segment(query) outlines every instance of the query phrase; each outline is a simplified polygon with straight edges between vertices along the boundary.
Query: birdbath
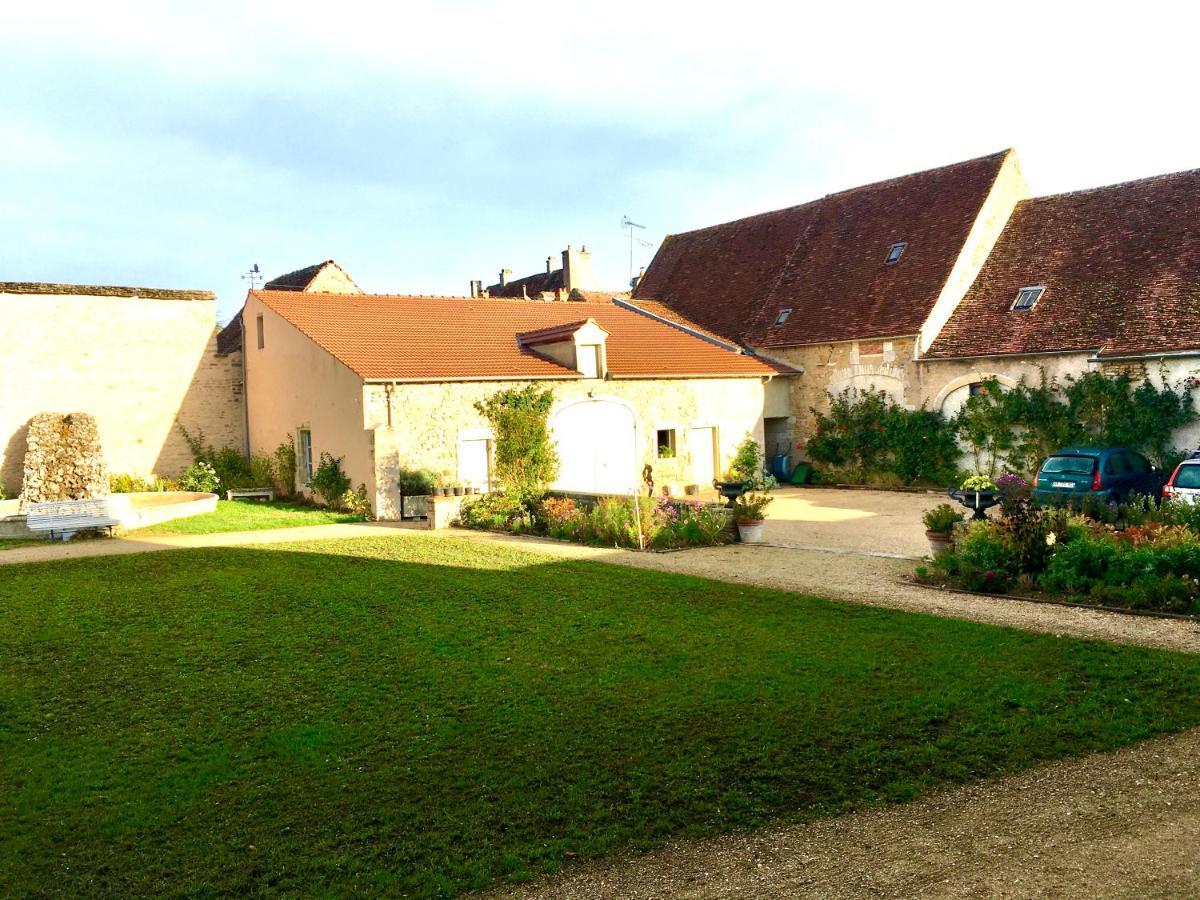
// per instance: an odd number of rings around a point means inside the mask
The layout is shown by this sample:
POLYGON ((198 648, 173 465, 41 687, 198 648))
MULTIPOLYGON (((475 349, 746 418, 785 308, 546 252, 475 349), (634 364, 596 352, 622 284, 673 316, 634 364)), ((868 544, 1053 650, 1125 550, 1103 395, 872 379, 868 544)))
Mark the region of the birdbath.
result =
MULTIPOLYGON (((713 485, 720 495, 726 498, 732 521, 734 514, 735 503, 736 499, 749 491, 753 485, 748 481, 726 481, 714 480, 713 485)), ((740 542, 740 537, 735 523, 733 530, 733 542, 740 542)))
POLYGON ((986 510, 1000 503, 1003 495, 1002 491, 998 489, 974 490, 955 488, 948 489, 948 495, 965 507, 973 510, 972 520, 987 520, 986 510))

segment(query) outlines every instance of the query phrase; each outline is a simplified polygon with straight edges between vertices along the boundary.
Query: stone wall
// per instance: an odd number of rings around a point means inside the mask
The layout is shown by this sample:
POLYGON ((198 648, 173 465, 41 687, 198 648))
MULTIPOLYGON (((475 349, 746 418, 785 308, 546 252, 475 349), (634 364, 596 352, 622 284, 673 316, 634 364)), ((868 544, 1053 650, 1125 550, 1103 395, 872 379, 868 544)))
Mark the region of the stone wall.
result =
POLYGON ((68 414, 43 413, 33 417, 29 425, 26 439, 27 449, 24 462, 22 504, 95 498, 108 495, 108 477, 96 420, 88 413, 76 412, 68 414))
MULTIPOLYGON (((728 378, 722 379, 637 380, 538 382, 555 392, 555 411, 565 404, 591 396, 598 399, 611 398, 629 403, 634 408, 640 464, 651 464, 657 487, 667 486, 680 495, 685 485, 693 482, 693 449, 687 441, 690 429, 716 427, 716 466, 724 470, 738 445, 748 434, 763 442, 764 382, 758 378, 728 378), (659 429, 673 429, 677 432, 676 458, 658 458, 656 439, 659 429)), ((490 434, 490 424, 474 407, 474 403, 500 390, 523 387, 524 382, 474 382, 464 383, 365 385, 363 403, 366 427, 374 430, 373 500, 379 518, 399 517, 396 481, 400 467, 457 473, 460 441, 490 434)), ((349 472, 356 483, 365 479, 353 471, 349 472)))
POLYGON ((192 431, 201 430, 212 444, 244 447, 244 412, 241 395, 241 352, 222 356, 216 353, 215 300, 211 293, 173 292, 140 293, 135 289, 96 289, 73 286, 0 285, 0 313, 4 321, 3 388, 0 392, 0 480, 10 496, 20 491, 29 421, 38 413, 83 411, 95 416, 109 472, 177 476, 192 460, 175 423, 181 422, 192 431))
POLYGON ((914 389, 917 379, 917 365, 913 359, 915 336, 881 340, 852 341, 787 348, 772 348, 763 354, 804 370, 802 375, 788 379, 793 427, 793 438, 801 446, 812 433, 814 426, 813 407, 823 412, 829 409, 829 395, 839 393, 848 387, 863 390, 872 388, 885 391, 899 403, 911 407, 920 405, 919 392, 914 389))

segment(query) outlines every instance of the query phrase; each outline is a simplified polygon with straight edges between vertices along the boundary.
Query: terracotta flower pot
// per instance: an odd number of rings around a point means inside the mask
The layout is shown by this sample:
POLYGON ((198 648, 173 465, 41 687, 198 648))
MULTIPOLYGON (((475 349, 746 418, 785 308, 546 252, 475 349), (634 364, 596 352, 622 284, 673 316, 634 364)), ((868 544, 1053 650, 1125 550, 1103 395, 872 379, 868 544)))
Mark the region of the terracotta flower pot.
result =
POLYGON ((737 527, 740 538, 743 543, 758 543, 762 541, 763 524, 763 520, 749 522, 737 522, 737 527))
POLYGON ((951 550, 953 542, 951 533, 927 531, 926 536, 929 541, 931 550, 931 555, 936 557, 947 553, 951 550))

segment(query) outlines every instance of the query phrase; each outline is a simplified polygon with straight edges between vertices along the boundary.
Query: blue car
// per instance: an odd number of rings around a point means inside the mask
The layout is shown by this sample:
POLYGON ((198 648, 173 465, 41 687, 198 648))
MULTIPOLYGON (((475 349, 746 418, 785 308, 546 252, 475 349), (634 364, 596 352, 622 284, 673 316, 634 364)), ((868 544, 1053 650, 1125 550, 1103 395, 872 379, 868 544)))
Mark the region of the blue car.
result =
POLYGON ((1065 448, 1049 456, 1039 468, 1032 490, 1034 503, 1044 504, 1082 506, 1089 502, 1099 502, 1106 505, 1126 502, 1133 493, 1159 498, 1164 482, 1163 473, 1139 453, 1128 448, 1075 446, 1065 448))

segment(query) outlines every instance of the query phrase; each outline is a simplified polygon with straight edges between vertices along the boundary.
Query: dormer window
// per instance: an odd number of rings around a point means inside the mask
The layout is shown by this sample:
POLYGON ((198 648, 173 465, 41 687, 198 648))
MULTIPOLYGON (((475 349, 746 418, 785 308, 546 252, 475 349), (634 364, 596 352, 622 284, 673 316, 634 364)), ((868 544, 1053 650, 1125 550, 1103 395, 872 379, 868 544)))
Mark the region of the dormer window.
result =
POLYGON ((597 344, 581 344, 578 348, 578 371, 586 378, 599 378, 602 366, 601 347, 597 344))
POLYGON ((899 261, 905 251, 907 246, 907 242, 899 242, 892 245, 888 252, 885 260, 885 264, 894 264, 899 261))
POLYGON ((792 308, 785 308, 780 310, 774 323, 774 326, 780 326, 786 322, 792 312, 792 308))
POLYGON ((1022 311, 1032 309, 1036 304, 1045 290, 1045 286, 1032 286, 1030 287, 1024 287, 1019 290, 1016 298, 1011 307, 1011 311, 1022 311))

